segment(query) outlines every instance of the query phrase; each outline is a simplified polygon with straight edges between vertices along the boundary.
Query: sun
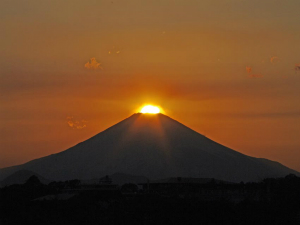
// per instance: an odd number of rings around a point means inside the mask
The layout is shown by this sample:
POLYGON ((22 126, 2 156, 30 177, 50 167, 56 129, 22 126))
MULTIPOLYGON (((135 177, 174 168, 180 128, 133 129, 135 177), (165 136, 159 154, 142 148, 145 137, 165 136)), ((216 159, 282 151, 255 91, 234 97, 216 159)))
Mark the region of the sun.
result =
POLYGON ((151 105, 147 105, 143 107, 140 112, 144 114, 146 113, 149 114, 157 114, 161 112, 159 111, 161 111, 159 107, 151 105))

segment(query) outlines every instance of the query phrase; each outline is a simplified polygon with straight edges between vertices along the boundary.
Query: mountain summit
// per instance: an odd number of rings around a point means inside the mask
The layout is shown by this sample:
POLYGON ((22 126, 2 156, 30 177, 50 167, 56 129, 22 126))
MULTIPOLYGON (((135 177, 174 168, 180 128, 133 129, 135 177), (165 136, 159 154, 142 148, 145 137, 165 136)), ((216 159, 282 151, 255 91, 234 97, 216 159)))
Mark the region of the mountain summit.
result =
POLYGON ((59 153, 36 159, 22 165, 5 168, 0 170, 0 180, 19 170, 29 170, 37 173, 49 179, 56 180, 77 179, 86 179, 97 178, 116 173, 122 173, 139 176, 145 176, 151 179, 158 179, 170 177, 179 177, 212 178, 223 180, 236 182, 245 181, 258 181, 264 178, 271 177, 280 177, 293 173, 300 176, 300 173, 270 160, 251 157, 230 149, 211 140, 163 114, 145 114, 137 113, 122 121, 87 140, 59 153))

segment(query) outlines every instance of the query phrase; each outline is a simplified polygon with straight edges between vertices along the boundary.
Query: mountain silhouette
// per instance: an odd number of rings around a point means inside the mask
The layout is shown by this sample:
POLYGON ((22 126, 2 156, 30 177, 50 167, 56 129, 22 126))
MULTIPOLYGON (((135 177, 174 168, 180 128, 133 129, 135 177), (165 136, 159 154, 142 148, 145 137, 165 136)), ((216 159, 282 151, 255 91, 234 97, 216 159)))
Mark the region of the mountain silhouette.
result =
POLYGON ((34 172, 26 170, 18 170, 18 171, 10 175, 0 182, 0 187, 8 186, 14 184, 22 184, 26 183, 26 182, 30 177, 35 176, 38 178, 41 183, 46 184, 48 184, 52 181, 45 178, 34 172))
POLYGON ((152 180, 174 177, 212 178, 234 182, 246 181, 257 181, 269 177, 281 177, 292 173, 299 176, 300 173, 270 160, 251 157, 238 152, 217 143, 163 114, 145 114, 137 113, 122 121, 87 140, 59 153, 36 159, 21 165, 5 168, 0 170, 0 180, 19 170, 29 170, 37 173, 51 180, 88 179, 98 178, 117 173, 123 173, 138 176, 144 176, 152 180))

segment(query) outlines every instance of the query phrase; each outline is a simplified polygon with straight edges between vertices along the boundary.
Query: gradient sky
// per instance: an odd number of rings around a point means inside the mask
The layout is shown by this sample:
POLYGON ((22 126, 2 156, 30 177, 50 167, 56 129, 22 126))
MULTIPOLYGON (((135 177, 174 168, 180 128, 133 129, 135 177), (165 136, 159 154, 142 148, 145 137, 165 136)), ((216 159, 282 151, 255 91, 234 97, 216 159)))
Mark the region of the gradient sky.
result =
POLYGON ((300 0, 109 0, 26 0, 0 0, 0 167, 15 165, 64 150, 94 135, 136 112, 142 104, 151 103, 161 106, 167 115, 214 140, 244 154, 278 161, 289 167, 300 171, 300 19, 300 0))

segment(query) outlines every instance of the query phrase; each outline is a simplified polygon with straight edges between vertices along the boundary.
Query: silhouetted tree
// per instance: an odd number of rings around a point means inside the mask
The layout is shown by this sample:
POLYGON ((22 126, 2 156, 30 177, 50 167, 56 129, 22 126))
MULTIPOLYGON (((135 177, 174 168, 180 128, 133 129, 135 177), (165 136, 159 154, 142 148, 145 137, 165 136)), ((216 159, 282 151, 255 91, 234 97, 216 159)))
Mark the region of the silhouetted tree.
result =
POLYGON ((25 182, 26 187, 27 186, 37 186, 42 185, 42 184, 37 176, 33 175, 25 182))
POLYGON ((106 176, 100 179, 99 182, 101 184, 111 184, 112 183, 112 179, 107 175, 106 176))
POLYGON ((127 183, 123 185, 122 184, 121 191, 121 192, 130 193, 134 193, 138 192, 138 186, 135 184, 131 183, 127 183))
POLYGON ((80 186, 81 181, 77 179, 73 179, 75 180, 69 180, 68 183, 68 187, 71 188, 75 188, 79 186, 80 186))

